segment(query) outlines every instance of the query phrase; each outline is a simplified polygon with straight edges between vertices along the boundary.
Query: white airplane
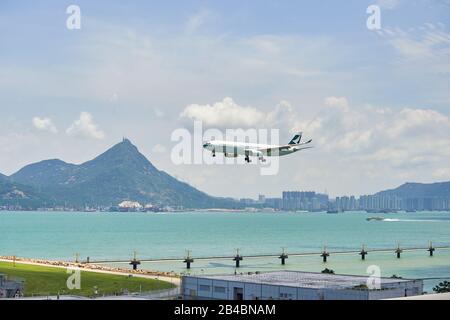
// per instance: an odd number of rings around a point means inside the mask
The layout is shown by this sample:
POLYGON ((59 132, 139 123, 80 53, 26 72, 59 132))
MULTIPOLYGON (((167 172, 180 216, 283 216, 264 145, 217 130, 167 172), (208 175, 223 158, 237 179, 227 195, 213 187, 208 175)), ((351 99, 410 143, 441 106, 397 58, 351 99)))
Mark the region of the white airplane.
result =
POLYGON ((217 152, 224 153, 225 157, 236 157, 239 155, 244 155, 247 163, 251 162, 250 156, 257 157, 260 161, 265 162, 266 160, 263 156, 282 156, 297 152, 301 150, 312 148, 312 146, 306 146, 311 143, 312 139, 302 143, 301 141, 302 133, 295 134, 295 135, 287 145, 270 145, 251 143, 231 141, 222 141, 216 140, 206 141, 203 145, 204 148, 212 152, 212 156, 215 157, 217 152))

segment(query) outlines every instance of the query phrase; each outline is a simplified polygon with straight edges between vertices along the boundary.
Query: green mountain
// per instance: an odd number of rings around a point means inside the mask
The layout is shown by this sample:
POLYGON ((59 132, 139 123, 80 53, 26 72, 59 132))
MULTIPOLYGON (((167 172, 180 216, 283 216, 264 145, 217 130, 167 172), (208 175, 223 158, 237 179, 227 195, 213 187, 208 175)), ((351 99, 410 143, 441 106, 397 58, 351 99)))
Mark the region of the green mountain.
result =
POLYGON ((47 160, 26 166, 9 178, 13 181, 38 187, 49 187, 64 184, 68 178, 77 171, 77 165, 69 164, 57 159, 47 160))
POLYGON ((426 184, 422 183, 406 183, 402 185, 395 189, 388 190, 377 193, 379 195, 394 195, 406 198, 416 198, 439 197, 450 197, 450 181, 448 182, 442 182, 426 184))
POLYGON ((28 186, 12 182, 4 175, 0 174, 0 206, 16 206, 20 205, 23 209, 34 209, 45 204, 51 204, 53 203, 51 199, 43 194, 38 192, 34 187, 28 186))
POLYGON ((237 206, 236 202, 228 199, 211 197, 187 184, 179 181, 166 173, 155 168, 138 150, 128 139, 124 140, 96 158, 80 165, 69 164, 59 160, 48 160, 26 166, 10 177, 11 181, 31 186, 55 198, 58 204, 77 207, 86 205, 93 206, 114 206, 125 200, 137 201, 143 204, 152 204, 162 206, 181 206, 185 208, 213 208, 217 207, 230 208, 237 206))

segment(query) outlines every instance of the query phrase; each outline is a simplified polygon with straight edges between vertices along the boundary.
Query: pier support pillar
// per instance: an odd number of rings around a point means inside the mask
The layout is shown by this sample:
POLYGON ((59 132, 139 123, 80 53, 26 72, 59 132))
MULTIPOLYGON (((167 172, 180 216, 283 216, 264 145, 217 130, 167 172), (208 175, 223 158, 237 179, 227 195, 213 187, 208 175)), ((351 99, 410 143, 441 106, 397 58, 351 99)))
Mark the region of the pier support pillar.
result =
POLYGON ((183 261, 186 265, 186 269, 191 269, 191 263, 195 262, 193 261, 195 260, 191 258, 187 258, 183 261))
POLYGON ((433 257, 435 249, 432 244, 432 242, 430 242, 429 247, 427 251, 429 252, 429 256, 432 257, 433 257))
POLYGON ((361 255, 361 259, 364 260, 365 260, 365 256, 369 253, 365 250, 365 246, 363 244, 361 252, 359 254, 361 255))
POLYGON ((288 259, 288 255, 285 250, 285 248, 282 248, 282 252, 280 256, 279 255, 279 259, 281 259, 281 265, 285 265, 286 259, 288 259))
POLYGON ((132 265, 133 270, 137 270, 138 265, 142 264, 141 263, 141 262, 136 260, 132 260, 130 263, 130 265, 132 265))
POLYGON ((190 250, 186 250, 187 254, 183 262, 186 264, 186 269, 191 269, 191 263, 195 262, 194 261, 194 260, 191 256, 191 252, 190 250))
POLYGON ((325 263, 327 262, 327 258, 331 255, 326 251, 323 251, 321 255, 322 258, 324 263, 325 263))
POLYGON ((395 251, 397 258, 399 259, 401 258, 401 254, 403 251, 399 246, 395 251))
POLYGON ((236 268, 239 268, 240 266, 240 261, 244 260, 243 259, 243 257, 238 254, 239 255, 236 255, 233 259, 234 262, 235 260, 235 264, 236 268))
POLYGON ((240 266, 240 261, 244 260, 243 259, 243 258, 239 253, 239 249, 236 249, 236 254, 233 259, 234 262, 235 260, 235 264, 236 268, 239 268, 240 266))
POLYGON ((285 265, 285 260, 288 259, 288 255, 284 253, 280 255, 279 258, 280 260, 281 258, 281 264, 284 265, 285 265))
POLYGON ((141 263, 138 259, 137 261, 136 254, 136 252, 134 252, 134 256, 132 261, 128 264, 132 265, 133 270, 137 270, 138 265, 142 264, 141 263))

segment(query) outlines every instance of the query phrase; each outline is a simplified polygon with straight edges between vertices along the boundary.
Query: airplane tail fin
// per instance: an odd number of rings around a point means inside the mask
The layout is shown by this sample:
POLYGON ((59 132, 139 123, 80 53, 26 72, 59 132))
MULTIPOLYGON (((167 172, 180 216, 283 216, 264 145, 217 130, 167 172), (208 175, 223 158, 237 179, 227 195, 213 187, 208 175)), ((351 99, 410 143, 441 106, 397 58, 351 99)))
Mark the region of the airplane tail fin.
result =
POLYGON ((289 143, 289 145, 292 145, 299 144, 301 140, 302 136, 302 132, 300 132, 294 135, 294 136, 289 143))

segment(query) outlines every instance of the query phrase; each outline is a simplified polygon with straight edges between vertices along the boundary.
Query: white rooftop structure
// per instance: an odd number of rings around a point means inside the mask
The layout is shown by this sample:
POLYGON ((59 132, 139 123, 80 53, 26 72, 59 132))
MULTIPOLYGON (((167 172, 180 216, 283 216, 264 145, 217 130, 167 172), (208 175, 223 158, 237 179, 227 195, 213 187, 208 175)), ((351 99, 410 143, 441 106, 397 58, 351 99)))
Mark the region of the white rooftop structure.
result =
POLYGON ((142 208, 142 206, 139 202, 131 201, 123 201, 118 205, 120 209, 121 208, 125 208, 140 209, 142 208))
MULTIPOLYGON (((254 273, 250 273, 231 275, 206 275, 201 277, 205 279, 211 279, 252 283, 283 286, 324 289, 343 289, 352 288, 366 284, 368 276, 346 275, 328 274, 291 271, 273 271, 275 272, 254 273)), ((411 281, 406 279, 386 278, 380 278, 381 286, 388 284, 395 284, 401 282, 406 282, 411 281)))
POLYGON ((374 300, 421 295, 423 290, 423 280, 416 280, 389 278, 379 278, 379 287, 371 289, 367 285, 368 276, 329 274, 293 271, 273 271, 275 272, 251 273, 228 275, 217 275, 183 276, 182 281, 182 293, 185 299, 214 299, 237 300, 272 299, 295 300, 374 300))

